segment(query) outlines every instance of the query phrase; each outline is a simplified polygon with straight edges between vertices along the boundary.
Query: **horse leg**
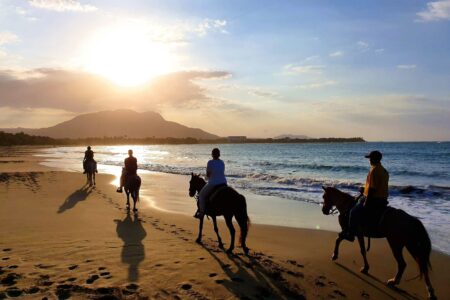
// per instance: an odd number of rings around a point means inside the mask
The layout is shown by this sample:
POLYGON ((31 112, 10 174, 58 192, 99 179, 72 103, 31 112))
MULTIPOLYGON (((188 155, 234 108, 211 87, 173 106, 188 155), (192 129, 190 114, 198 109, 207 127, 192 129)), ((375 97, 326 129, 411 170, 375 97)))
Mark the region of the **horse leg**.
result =
POLYGON ((227 253, 232 253, 233 249, 234 249, 235 235, 235 230, 233 225, 232 220, 233 215, 224 215, 224 216, 226 223, 227 226, 230 232, 231 238, 230 246, 227 251, 227 253))
POLYGON ((132 194, 133 204, 133 211, 137 211, 136 207, 137 197, 135 190, 132 194))
POLYGON ((127 200, 126 207, 128 211, 130 208, 129 196, 129 192, 127 190, 126 193, 127 200))
POLYGON ((204 215, 200 218, 199 227, 199 232, 198 236, 196 240, 196 244, 197 243, 201 244, 202 234, 203 223, 204 215))
POLYGON ((334 261, 338 259, 339 252, 339 248, 340 244, 343 239, 340 234, 339 236, 338 234, 338 237, 336 239, 334 251, 332 256, 332 260, 334 261))
POLYGON ((216 216, 212 216, 213 223, 214 227, 214 230, 217 236, 219 245, 219 248, 223 249, 224 247, 223 243, 222 242, 221 238, 219 234, 219 232, 217 224, 216 216))
POLYGON ((241 247, 242 247, 245 254, 248 254, 249 250, 249 249, 246 245, 246 240, 248 232, 248 223, 247 216, 243 214, 239 214, 241 215, 236 216, 237 221, 240 227, 241 234, 240 239, 241 247))
POLYGON ((93 174, 93 185, 95 186, 96 185, 95 178, 95 171, 93 174))
POLYGON ((406 267, 406 263, 403 257, 403 252, 402 254, 403 249, 403 245, 391 239, 388 239, 388 242, 391 248, 393 254, 397 262, 398 266, 398 270, 396 276, 393 278, 388 280, 387 283, 388 285, 393 286, 399 284, 402 277, 404 271, 406 267))
POLYGON ((366 274, 368 274, 369 266, 366 255, 366 251, 365 246, 364 236, 360 235, 357 236, 360 248, 360 251, 364 261, 364 267, 360 269, 360 272, 366 274))
POLYGON ((428 299, 432 300, 436 300, 437 298, 434 292, 434 288, 432 287, 430 278, 429 277, 428 271, 424 273, 425 282, 427 286, 428 295, 428 299))

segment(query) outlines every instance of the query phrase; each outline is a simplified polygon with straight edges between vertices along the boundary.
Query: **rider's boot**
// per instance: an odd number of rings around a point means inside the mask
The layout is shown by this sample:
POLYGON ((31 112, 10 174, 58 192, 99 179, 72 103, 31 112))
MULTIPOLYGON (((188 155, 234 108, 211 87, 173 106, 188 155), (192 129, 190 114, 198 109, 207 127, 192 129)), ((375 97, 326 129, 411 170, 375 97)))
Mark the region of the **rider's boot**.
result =
POLYGON ((116 192, 120 193, 124 192, 122 190, 122 187, 118 187, 116 191, 116 192))
POLYGON ((355 240, 355 236, 348 230, 344 230, 344 231, 340 233, 340 235, 343 239, 353 242, 355 240))
POLYGON ((83 174, 86 174, 86 170, 85 168, 83 174))
POLYGON ((203 213, 198 210, 197 211, 193 217, 199 219, 201 219, 204 215, 204 213, 203 213))

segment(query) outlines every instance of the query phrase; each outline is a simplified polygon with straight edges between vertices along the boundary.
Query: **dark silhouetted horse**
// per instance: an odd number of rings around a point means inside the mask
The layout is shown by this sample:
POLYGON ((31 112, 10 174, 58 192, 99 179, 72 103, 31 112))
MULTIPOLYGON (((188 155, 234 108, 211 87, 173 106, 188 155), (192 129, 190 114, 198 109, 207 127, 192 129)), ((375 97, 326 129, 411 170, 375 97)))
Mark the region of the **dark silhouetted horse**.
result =
MULTIPOLYGON (((212 199, 208 200, 206 207, 206 214, 212 218, 215 232, 216 232, 218 239, 219 247, 223 249, 224 248, 218 229, 216 217, 223 215, 227 226, 230 232, 231 238, 230 246, 227 251, 229 253, 233 252, 235 240, 235 230, 232 221, 233 215, 239 224, 241 234, 240 241, 244 252, 248 254, 249 250, 246 245, 246 240, 250 221, 247 212, 247 206, 245 197, 230 187, 226 186, 224 187, 220 187, 211 194, 212 199)), ((206 184, 205 180, 198 175, 191 173, 189 192, 189 197, 194 197, 206 184)), ((203 216, 200 220, 199 229, 199 234, 196 240, 197 243, 201 243, 203 223, 203 216)))
MULTIPOLYGON (((127 199, 127 203, 126 206, 129 211, 130 207, 130 202, 129 198, 131 194, 131 196, 133 200, 133 211, 137 212, 136 204, 139 200, 139 192, 141 184, 141 178, 137 175, 126 175, 125 178, 125 183, 124 188, 126 195, 127 199)), ((126 172, 124 168, 122 172, 126 172)))
MULTIPOLYGON (((409 252, 418 264, 420 272, 420 276, 425 278, 429 299, 436 299, 432 285, 429 276, 429 269, 431 266, 429 259, 431 251, 431 241, 425 228, 419 219, 408 214, 402 210, 388 207, 382 214, 378 224, 376 235, 371 235, 366 232, 357 236, 364 262, 364 266, 361 270, 362 273, 368 273, 369 265, 367 260, 364 240, 364 236, 380 238, 386 238, 398 265, 398 270, 395 277, 387 281, 387 285, 394 286, 400 283, 406 264, 402 252, 405 246, 409 252)), ((324 201, 322 209, 323 214, 329 215, 334 206, 339 212, 339 221, 340 225, 343 230, 348 227, 348 214, 350 209, 355 205, 356 201, 354 197, 335 188, 331 187, 323 187, 324 191, 323 197, 324 201)), ((332 258, 335 261, 338 257, 340 242, 344 239, 340 233, 336 240, 335 247, 332 258)))
POLYGON ((95 167, 96 163, 93 161, 91 160, 86 162, 86 174, 87 182, 89 185, 90 186, 95 186, 95 167))

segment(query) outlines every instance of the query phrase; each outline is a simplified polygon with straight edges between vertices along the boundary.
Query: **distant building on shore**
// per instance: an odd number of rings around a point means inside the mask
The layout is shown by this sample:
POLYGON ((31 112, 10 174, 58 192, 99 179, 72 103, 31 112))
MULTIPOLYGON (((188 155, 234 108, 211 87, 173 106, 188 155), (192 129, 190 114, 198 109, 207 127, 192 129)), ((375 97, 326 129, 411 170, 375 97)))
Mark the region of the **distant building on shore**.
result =
POLYGON ((247 137, 245 136, 228 136, 227 138, 229 142, 245 142, 247 139, 247 137))

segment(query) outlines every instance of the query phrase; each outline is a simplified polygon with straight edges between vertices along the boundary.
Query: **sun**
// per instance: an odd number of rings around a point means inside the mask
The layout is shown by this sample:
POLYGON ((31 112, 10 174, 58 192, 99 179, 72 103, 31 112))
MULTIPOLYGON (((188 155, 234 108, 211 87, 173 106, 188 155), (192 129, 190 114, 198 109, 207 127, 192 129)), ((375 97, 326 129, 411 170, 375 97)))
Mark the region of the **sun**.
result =
POLYGON ((156 76, 170 72, 175 70, 176 64, 176 58, 173 54, 168 46, 162 43, 154 42, 144 29, 136 26, 122 25, 96 30, 84 45, 82 63, 84 67, 87 71, 101 75, 122 86, 136 86, 149 81, 156 76))

